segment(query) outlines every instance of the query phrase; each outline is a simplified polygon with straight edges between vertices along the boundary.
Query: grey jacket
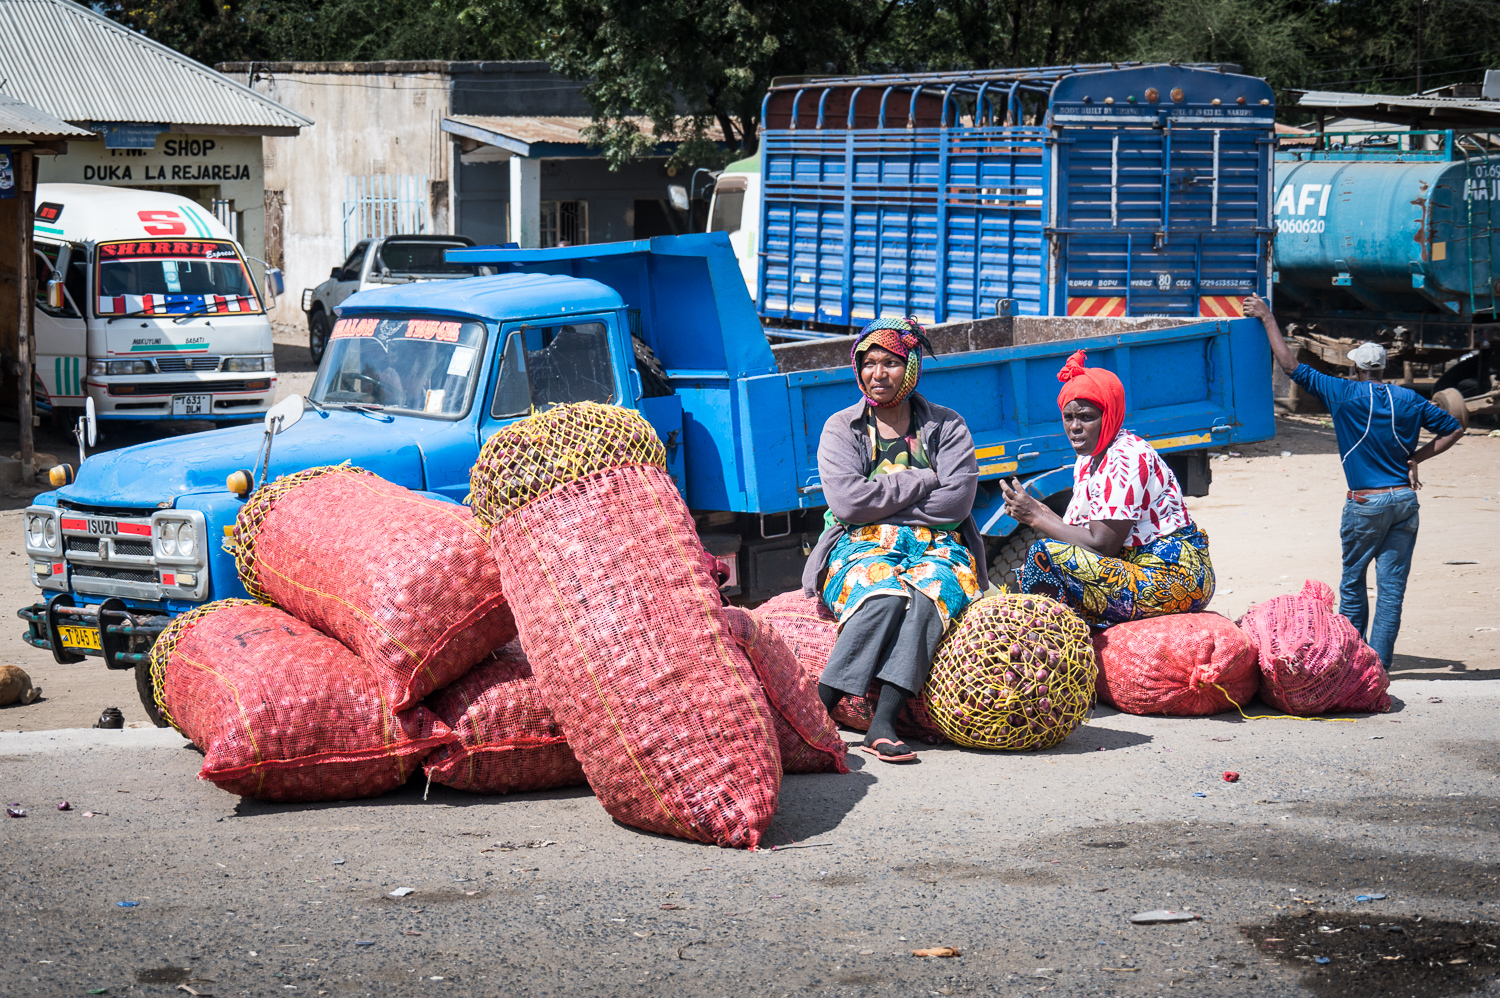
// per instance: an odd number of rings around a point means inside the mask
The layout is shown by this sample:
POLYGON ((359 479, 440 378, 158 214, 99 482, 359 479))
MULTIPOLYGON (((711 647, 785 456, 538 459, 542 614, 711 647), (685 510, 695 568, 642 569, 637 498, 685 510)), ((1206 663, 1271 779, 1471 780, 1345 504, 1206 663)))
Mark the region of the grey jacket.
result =
MULTIPOLYGON (((959 522, 963 542, 974 556, 980 592, 989 588, 983 542, 972 514, 979 473, 972 436, 961 416, 951 409, 929 403, 920 393, 911 394, 913 420, 932 467, 869 478, 871 467, 868 438, 862 431, 867 403, 861 401, 829 417, 823 429, 818 450, 818 464, 824 497, 836 518, 856 524, 886 523, 909 526, 928 526, 959 522)), ((812 552, 801 577, 805 596, 821 595, 820 578, 828 564, 833 547, 847 531, 841 523, 824 530, 812 552)))

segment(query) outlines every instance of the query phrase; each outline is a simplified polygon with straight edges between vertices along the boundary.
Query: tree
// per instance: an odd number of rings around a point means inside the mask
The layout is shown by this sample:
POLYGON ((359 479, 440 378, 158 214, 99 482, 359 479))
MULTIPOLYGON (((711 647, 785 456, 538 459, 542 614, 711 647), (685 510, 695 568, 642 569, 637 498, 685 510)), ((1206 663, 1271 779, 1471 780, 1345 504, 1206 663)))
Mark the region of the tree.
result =
POLYGON ((726 154, 711 133, 716 125, 731 155, 750 155, 757 147, 761 102, 773 76, 854 71, 865 62, 871 46, 884 32, 900 0, 445 0, 461 6, 466 24, 494 17, 518 19, 542 25, 541 53, 561 72, 586 82, 584 92, 594 109, 594 121, 585 134, 602 147, 613 166, 644 155, 664 140, 680 142, 672 163, 722 164, 726 154), (651 123, 650 132, 641 127, 642 117, 651 123))

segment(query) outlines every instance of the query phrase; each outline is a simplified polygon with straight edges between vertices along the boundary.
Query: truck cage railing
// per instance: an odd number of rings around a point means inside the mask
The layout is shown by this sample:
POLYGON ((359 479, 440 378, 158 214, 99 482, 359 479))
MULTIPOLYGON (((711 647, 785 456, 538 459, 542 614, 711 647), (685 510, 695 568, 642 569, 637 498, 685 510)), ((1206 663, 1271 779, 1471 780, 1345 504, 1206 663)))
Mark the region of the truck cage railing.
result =
MULTIPOLYGON (((761 122, 769 122, 772 103, 778 96, 793 92, 789 129, 808 127, 803 120, 804 96, 817 95, 815 129, 828 127, 854 129, 860 94, 866 90, 881 89, 876 128, 915 127, 920 99, 942 97, 942 107, 937 123, 940 128, 959 127, 966 108, 973 128, 1023 125, 1022 95, 1031 94, 1046 103, 1058 81, 1076 74, 1143 67, 1154 63, 1128 61, 1003 69, 856 76, 800 77, 783 82, 773 81, 762 103, 761 122), (831 94, 851 88, 845 124, 830 124, 827 105, 831 94), (905 117, 894 126, 887 124, 893 95, 910 91, 905 117), (1004 113, 996 117, 1002 94, 1004 113)), ((1180 63, 1182 67, 1236 73, 1240 67, 1217 63, 1180 63)))
POLYGON ((1496 312, 1500 288, 1493 279, 1489 283, 1489 295, 1476 294, 1476 263, 1490 263, 1492 273, 1497 256, 1496 229, 1493 204, 1500 199, 1500 133, 1484 130, 1449 129, 1434 130, 1402 129, 1359 130, 1322 130, 1315 132, 1313 148, 1292 148, 1290 142, 1306 142, 1306 136, 1281 136, 1276 157, 1282 161, 1419 162, 1463 162, 1465 177, 1464 195, 1468 277, 1468 313, 1471 317, 1481 310, 1496 312), (1476 202, 1483 202, 1483 208, 1476 213, 1476 202))

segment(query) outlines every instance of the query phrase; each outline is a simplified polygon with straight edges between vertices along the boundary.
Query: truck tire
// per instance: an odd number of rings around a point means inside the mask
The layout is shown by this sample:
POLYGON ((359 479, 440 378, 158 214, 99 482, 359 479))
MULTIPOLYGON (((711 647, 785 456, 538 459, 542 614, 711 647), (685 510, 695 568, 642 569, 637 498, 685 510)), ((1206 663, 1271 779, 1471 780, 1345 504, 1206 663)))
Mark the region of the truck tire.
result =
POLYGON ((156 703, 154 686, 149 663, 139 663, 134 668, 135 678, 138 695, 148 717, 158 728, 167 727, 168 723, 163 717, 156 703))
POLYGON ((309 335, 309 347, 313 363, 320 364, 331 332, 331 325, 327 313, 323 309, 319 308, 309 313, 308 317, 309 335))
POLYGON ((1464 395, 1456 388, 1446 388, 1434 393, 1432 397, 1432 402, 1454 417, 1461 425, 1463 429, 1467 430, 1470 422, 1470 415, 1464 401, 1464 395))
POLYGON ((639 338, 632 337, 632 341, 636 363, 642 384, 643 397, 667 397, 676 393, 672 385, 663 366, 650 347, 639 338))
POLYGON ((1043 535, 1034 528, 1021 526, 1017 530, 997 543, 992 539, 987 548, 994 552, 989 565, 990 582, 997 586, 1004 586, 1014 592, 1019 591, 1019 581, 1016 573, 1024 564, 1031 545, 1043 535))

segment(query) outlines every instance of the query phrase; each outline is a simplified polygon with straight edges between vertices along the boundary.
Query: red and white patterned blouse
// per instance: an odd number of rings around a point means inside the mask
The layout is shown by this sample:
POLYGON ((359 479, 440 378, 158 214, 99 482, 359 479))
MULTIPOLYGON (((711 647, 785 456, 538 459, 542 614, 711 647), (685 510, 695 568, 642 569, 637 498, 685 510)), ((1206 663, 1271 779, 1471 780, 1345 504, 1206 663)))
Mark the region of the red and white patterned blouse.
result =
POLYGON ((1073 496, 1063 518, 1070 525, 1082 525, 1092 520, 1134 520, 1135 524, 1125 542, 1129 547, 1140 547, 1190 525, 1192 521, 1185 507, 1180 486, 1173 473, 1150 444, 1130 431, 1122 429, 1105 452, 1104 459, 1097 471, 1089 472, 1092 456, 1080 456, 1075 463, 1073 496))

